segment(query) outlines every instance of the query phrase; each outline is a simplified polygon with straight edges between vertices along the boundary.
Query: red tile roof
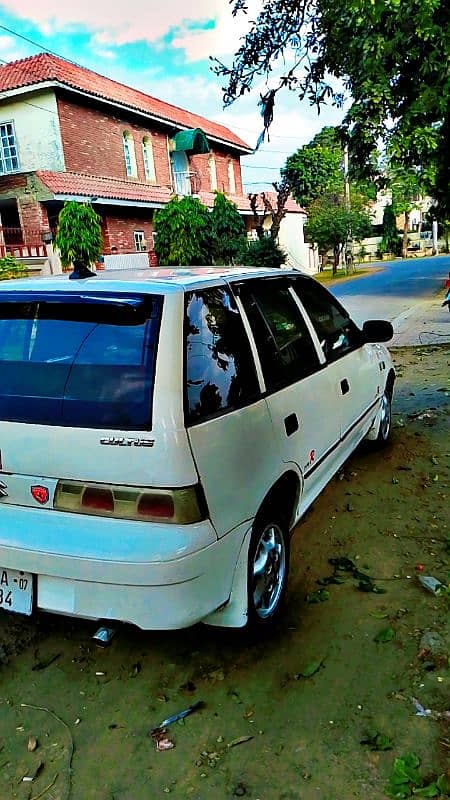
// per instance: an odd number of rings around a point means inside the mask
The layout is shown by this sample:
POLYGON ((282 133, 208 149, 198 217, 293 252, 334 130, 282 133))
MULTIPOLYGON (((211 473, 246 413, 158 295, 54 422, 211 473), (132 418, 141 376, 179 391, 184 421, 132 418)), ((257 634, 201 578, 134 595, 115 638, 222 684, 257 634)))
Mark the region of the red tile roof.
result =
POLYGON ((156 117, 175 126, 188 129, 201 128, 207 135, 225 142, 245 152, 251 152, 251 148, 241 139, 227 128, 201 116, 174 106, 65 60, 49 54, 41 54, 0 66, 0 93, 45 82, 56 83, 100 98, 156 117))
POLYGON ((97 197, 101 199, 111 199, 164 204, 168 202, 173 194, 170 188, 118 179, 101 177, 72 172, 62 172, 36 171, 37 176, 49 191, 56 195, 80 196, 85 197, 97 197))
MULTIPOLYGON (((297 203, 291 195, 290 195, 287 200, 285 208, 288 213, 298 213, 306 215, 306 211, 297 203)), ((272 191, 264 191, 265 196, 272 205, 274 209, 276 209, 277 203, 277 197, 276 192, 272 191)), ((263 206, 261 195, 259 195, 258 202, 258 208, 262 210, 263 206)))
MULTIPOLYGON (((167 204, 174 194, 169 187, 159 186, 122 179, 107 178, 72 172, 37 171, 36 174, 44 186, 55 195, 89 197, 98 197, 99 202, 103 199, 121 200, 157 204, 167 204)), ((251 212, 247 196, 232 195, 230 198, 240 210, 251 212)), ((200 197, 201 201, 211 208, 214 203, 215 194, 211 192, 201 192, 200 197)))

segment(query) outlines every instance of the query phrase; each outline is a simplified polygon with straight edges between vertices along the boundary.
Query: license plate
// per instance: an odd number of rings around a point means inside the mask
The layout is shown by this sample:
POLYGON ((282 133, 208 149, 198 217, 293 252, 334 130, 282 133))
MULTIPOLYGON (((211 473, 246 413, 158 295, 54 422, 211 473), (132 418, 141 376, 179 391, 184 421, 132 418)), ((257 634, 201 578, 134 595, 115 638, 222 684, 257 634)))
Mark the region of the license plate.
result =
POLYGON ((0 609, 8 611, 27 615, 31 615, 32 611, 33 587, 33 581, 31 573, 10 569, 0 568, 0 609))

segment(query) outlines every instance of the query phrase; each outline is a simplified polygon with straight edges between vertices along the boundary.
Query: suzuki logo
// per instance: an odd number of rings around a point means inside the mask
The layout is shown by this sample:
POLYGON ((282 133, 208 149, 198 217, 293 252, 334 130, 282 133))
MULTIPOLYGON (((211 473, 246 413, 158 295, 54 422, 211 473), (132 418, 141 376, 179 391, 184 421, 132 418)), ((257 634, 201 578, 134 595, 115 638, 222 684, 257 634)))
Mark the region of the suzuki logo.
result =
POLYGON ((31 493, 33 497, 36 501, 42 505, 46 504, 49 499, 49 490, 45 487, 40 485, 36 485, 31 487, 31 493))
POLYGON ((5 483, 1 481, 0 482, 0 498, 6 497, 8 496, 7 487, 5 483))

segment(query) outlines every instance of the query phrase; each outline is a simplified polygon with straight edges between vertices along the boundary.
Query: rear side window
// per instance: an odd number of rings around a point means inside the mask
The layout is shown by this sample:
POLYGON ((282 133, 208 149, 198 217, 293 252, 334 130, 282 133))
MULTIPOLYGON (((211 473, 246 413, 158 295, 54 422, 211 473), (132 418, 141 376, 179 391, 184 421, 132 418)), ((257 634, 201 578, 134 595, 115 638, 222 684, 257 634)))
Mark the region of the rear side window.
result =
POLYGON ((362 337, 359 329, 336 299, 323 287, 317 282, 311 279, 298 277, 293 282, 294 288, 309 317, 316 332, 325 355, 329 362, 336 360, 355 348, 360 347, 362 343, 362 337))
POLYGON ((11 293, 0 294, 0 419, 27 423, 127 430, 144 430, 150 428, 156 348, 161 311, 162 299, 155 296, 119 295, 113 296, 65 293, 11 293))
POLYGON ((215 287, 186 294, 185 339, 186 377, 186 412, 187 422, 192 424, 248 404, 259 396, 259 388, 252 354, 245 329, 234 299, 226 287, 215 287))
POLYGON ((244 282, 240 288, 240 294, 256 343, 267 388, 272 391, 302 379, 320 368, 319 360, 315 346, 296 301, 291 292, 289 282, 283 279, 244 282))

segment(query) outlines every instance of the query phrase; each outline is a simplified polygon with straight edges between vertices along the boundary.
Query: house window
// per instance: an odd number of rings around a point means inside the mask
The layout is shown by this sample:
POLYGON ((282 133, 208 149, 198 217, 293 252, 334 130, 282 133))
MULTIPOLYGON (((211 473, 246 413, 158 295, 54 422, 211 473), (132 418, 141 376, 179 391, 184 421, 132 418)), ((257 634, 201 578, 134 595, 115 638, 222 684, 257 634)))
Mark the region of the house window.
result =
POLYGON ((127 176, 131 177, 135 177, 137 174, 136 157, 135 159, 134 142, 132 136, 128 131, 123 131, 123 142, 126 171, 127 176))
POLYGON ((0 124, 0 174, 3 174, 13 172, 19 170, 19 162, 13 121, 0 124))
POLYGON ((214 155, 210 155, 208 160, 208 164, 210 177, 210 183, 211 191, 217 190, 217 177, 216 164, 215 160, 214 155))
POLYGON ((134 237, 135 249, 139 252, 147 250, 147 243, 145 237, 144 231, 134 231, 134 237))
POLYGON ((156 177, 154 159, 152 143, 149 137, 145 136, 142 141, 142 146, 144 169, 145 176, 146 180, 152 182, 156 183, 156 177))
POLYGON ((234 166, 233 161, 230 160, 228 163, 228 177, 229 191, 232 195, 236 193, 236 184, 235 179, 234 166))

